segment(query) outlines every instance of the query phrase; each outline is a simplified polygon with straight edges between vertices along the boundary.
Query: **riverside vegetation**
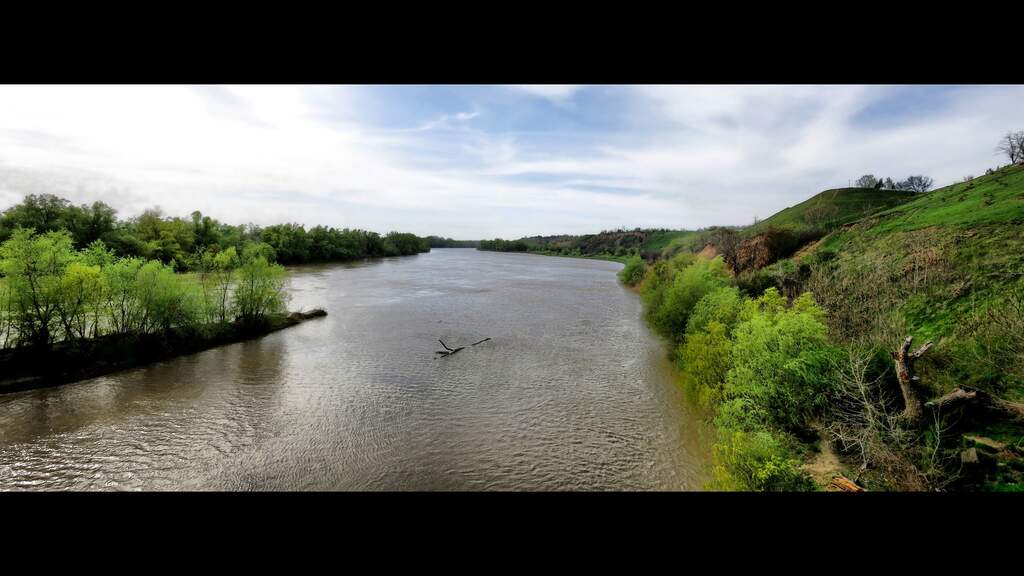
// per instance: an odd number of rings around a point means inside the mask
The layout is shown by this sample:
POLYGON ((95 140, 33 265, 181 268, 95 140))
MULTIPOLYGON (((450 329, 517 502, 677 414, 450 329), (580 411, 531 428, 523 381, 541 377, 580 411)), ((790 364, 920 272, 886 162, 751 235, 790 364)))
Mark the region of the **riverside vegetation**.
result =
POLYGON ((280 264, 410 254, 430 250, 426 240, 411 234, 392 233, 382 237, 370 232, 319 227, 308 230, 293 224, 259 227, 228 226, 194 212, 191 222, 178 218, 163 218, 157 210, 149 210, 136 219, 118 221, 113 210, 101 203, 78 207, 53 195, 30 196, 4 213, 0 225, 0 361, 3 371, 0 392, 69 381, 267 333, 325 313, 286 313, 285 268, 280 264))
POLYGON ((650 325, 669 341, 689 395, 707 411, 716 431, 712 488, 726 490, 809 490, 825 487, 837 474, 871 490, 1024 490, 1024 260, 1024 166, 1008 166, 923 195, 864 189, 833 190, 745 229, 713 229, 683 236, 651 262, 634 255, 620 272, 621 282, 639 289, 650 325), (911 353, 911 340, 931 342, 911 353))

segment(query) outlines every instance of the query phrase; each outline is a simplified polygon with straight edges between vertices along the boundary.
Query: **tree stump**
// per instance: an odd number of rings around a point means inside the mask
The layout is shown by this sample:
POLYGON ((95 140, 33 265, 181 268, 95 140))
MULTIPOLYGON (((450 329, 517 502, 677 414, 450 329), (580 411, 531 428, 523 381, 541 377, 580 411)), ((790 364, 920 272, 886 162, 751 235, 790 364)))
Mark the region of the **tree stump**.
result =
POLYGON ((904 402, 904 410, 900 417, 911 423, 916 423, 920 421, 923 413, 923 405, 917 390, 918 377, 914 375, 914 364, 933 344, 932 340, 926 343, 913 353, 909 352, 913 337, 908 335, 899 349, 891 354, 895 362, 896 372, 904 402))

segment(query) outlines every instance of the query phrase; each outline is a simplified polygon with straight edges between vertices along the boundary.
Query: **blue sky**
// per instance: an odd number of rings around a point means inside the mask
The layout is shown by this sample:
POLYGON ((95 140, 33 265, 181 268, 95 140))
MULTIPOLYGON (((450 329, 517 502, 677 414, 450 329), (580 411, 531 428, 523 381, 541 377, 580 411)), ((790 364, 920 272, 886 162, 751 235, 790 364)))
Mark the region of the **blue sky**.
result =
POLYGON ((0 86, 0 210, 18 201, 25 193, 52 192, 80 203, 103 199, 128 217, 156 204, 170 214, 186 215, 196 208, 227 222, 267 224, 284 221, 432 234, 468 239, 598 231, 621 226, 691 228, 720 224, 745 224, 796 203, 826 188, 844 186, 865 172, 896 179, 925 173, 941 186, 1005 162, 993 152, 1000 134, 1024 128, 1024 86, 393 86, 0 86))

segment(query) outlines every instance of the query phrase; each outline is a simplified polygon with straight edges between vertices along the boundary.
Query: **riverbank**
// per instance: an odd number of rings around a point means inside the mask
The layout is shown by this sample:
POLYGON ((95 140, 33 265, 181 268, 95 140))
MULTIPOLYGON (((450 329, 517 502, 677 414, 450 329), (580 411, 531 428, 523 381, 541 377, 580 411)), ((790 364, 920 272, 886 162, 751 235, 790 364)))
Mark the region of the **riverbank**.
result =
POLYGON ((197 329, 187 330, 175 328, 162 333, 110 335, 79 341, 64 341, 42 350, 27 347, 0 351, 0 394, 57 386, 104 375, 263 336, 328 314, 323 309, 315 309, 309 312, 294 312, 271 315, 263 324, 252 326, 236 322, 212 324, 197 329))
POLYGON ((624 264, 628 262, 630 256, 617 256, 609 254, 595 255, 577 255, 561 253, 556 251, 536 251, 532 250, 524 251, 504 251, 480 249, 477 250, 488 252, 513 253, 529 254, 547 256, 594 260, 610 261, 624 264))
MULTIPOLYGON (((630 262, 619 276, 622 283, 639 288, 649 325, 669 342, 671 353, 682 370, 685 394, 708 411, 716 433, 713 488, 724 490, 1020 491, 1024 483, 1024 365, 1023 346, 1024 283, 1020 276, 1019 230, 1024 167, 1011 167, 920 195, 830 230, 820 239, 775 262, 771 260, 788 254, 766 240, 764 253, 749 252, 735 236, 726 235, 650 263, 630 262), (752 271, 744 262, 759 263, 752 271)), ((830 192, 815 197, 821 201, 849 197, 830 192)))

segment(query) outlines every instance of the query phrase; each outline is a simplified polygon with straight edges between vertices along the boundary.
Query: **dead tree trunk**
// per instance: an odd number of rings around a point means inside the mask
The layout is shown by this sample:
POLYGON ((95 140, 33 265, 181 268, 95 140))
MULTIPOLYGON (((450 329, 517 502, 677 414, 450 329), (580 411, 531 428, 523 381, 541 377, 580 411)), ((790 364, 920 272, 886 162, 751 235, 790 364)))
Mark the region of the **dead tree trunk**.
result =
POLYGON ((918 377, 914 375, 914 363, 934 344, 930 340, 913 353, 909 352, 913 336, 908 336, 899 349, 891 354, 895 362, 896 372, 904 401, 904 410, 900 417, 911 423, 919 422, 923 413, 923 407, 917 387, 918 377))
POLYGON ((914 375, 914 363, 934 344, 930 340, 913 353, 909 352, 913 337, 907 337, 898 351, 890 353, 895 361, 897 375, 905 405, 901 418, 912 424, 921 423, 923 412, 925 407, 935 411, 968 406, 1017 421, 1024 421, 1024 403, 1011 402, 997 397, 985 391, 964 386, 959 386, 942 397, 923 403, 918 388, 919 378, 914 375))
POLYGON ((1024 403, 1011 402, 992 395, 982 390, 961 386, 947 394, 926 404, 929 408, 938 409, 943 409, 955 407, 959 405, 972 405, 1014 420, 1024 420, 1024 403))

